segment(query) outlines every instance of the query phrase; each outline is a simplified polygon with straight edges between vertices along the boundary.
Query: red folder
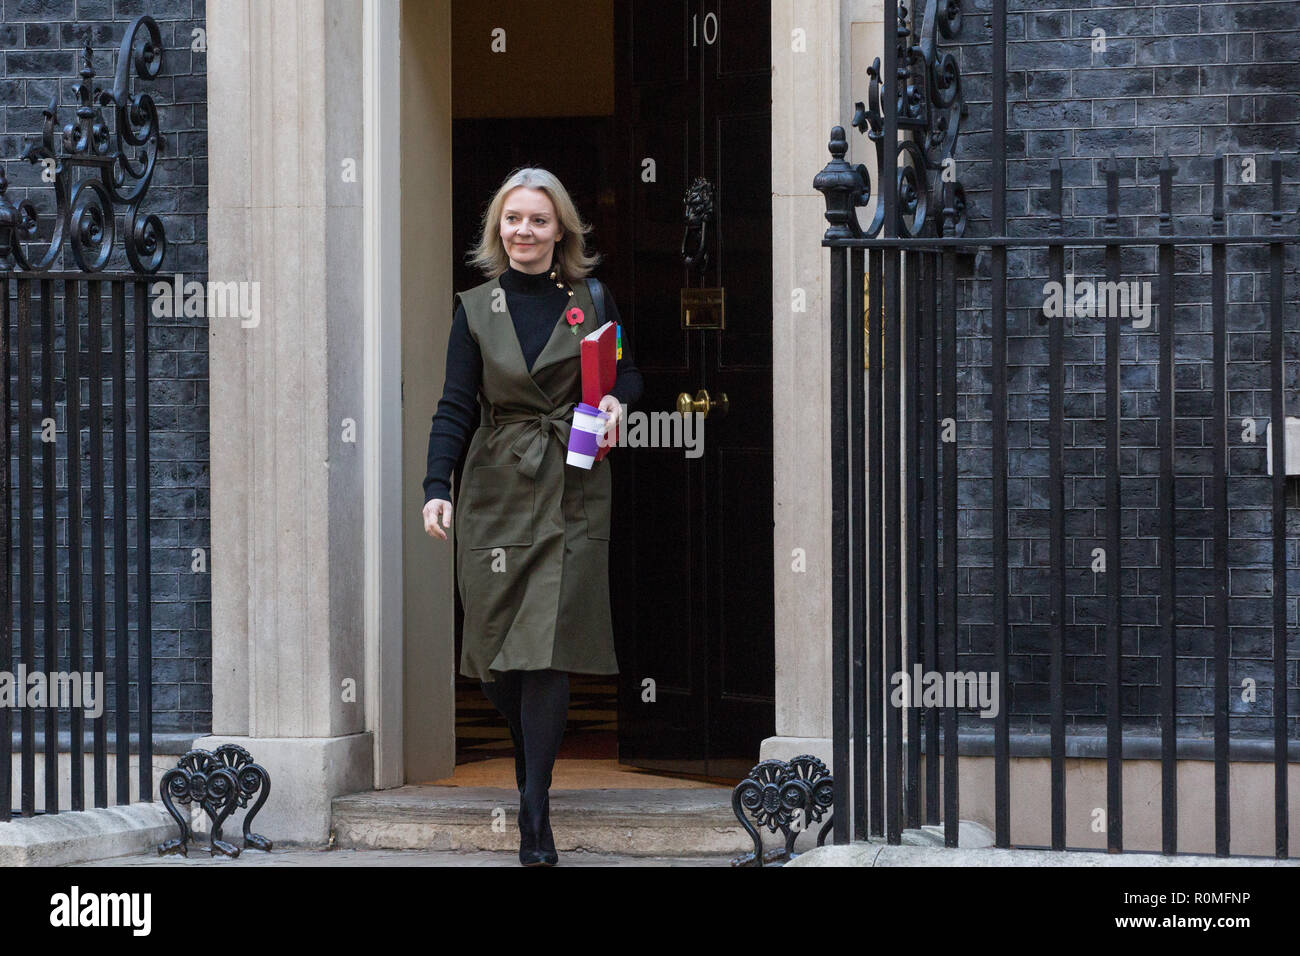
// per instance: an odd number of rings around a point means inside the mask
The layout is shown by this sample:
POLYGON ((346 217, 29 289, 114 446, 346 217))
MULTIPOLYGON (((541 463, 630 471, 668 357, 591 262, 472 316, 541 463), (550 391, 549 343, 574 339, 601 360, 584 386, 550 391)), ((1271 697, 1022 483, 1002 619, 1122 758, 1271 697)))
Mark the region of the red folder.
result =
MULTIPOLYGON (((617 375, 616 339, 617 335, 616 322, 608 321, 595 331, 584 337, 581 343, 582 402, 597 408, 601 398, 613 388, 617 375)), ((621 420, 607 435, 605 439, 609 444, 599 447, 595 456, 595 461, 601 461, 617 441, 622 428, 621 420)))

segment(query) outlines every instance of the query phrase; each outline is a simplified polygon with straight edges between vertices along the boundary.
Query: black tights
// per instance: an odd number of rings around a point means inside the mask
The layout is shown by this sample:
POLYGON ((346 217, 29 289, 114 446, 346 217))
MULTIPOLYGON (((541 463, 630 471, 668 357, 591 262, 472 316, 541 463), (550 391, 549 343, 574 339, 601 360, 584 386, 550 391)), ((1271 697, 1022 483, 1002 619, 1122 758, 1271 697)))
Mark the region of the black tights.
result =
POLYGON ((496 672, 496 681, 481 683, 484 693, 506 719, 515 746, 517 783, 521 785, 524 798, 531 807, 541 808, 551 784, 553 767, 566 726, 569 703, 569 683, 567 671, 541 670, 496 672))

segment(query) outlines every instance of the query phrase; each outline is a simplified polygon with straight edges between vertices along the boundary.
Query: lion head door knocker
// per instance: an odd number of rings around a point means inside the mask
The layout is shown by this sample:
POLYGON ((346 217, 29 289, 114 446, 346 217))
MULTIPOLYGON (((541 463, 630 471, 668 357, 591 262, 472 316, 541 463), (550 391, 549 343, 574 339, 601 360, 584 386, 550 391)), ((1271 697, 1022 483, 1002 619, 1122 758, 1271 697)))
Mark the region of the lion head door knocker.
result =
POLYGON ((708 259, 708 225, 713 216, 715 188, 705 177, 696 177, 686 191, 683 199, 685 226, 681 250, 683 262, 700 273, 704 272, 708 259))

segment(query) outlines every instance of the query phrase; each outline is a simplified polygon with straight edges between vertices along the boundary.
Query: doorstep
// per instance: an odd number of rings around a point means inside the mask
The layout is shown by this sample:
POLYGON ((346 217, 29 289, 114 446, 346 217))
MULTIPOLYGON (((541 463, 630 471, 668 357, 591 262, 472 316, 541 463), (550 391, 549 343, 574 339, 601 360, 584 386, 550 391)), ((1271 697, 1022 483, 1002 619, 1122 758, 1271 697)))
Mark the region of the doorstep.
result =
MULTIPOLYGON (((239 869, 250 866, 341 867, 487 867, 520 868, 516 847, 513 851, 363 850, 340 849, 328 850, 301 847, 284 848, 277 847, 268 853, 249 849, 235 859, 193 852, 188 857, 139 854, 92 862, 84 865, 99 867, 228 867, 239 869)), ((571 852, 561 854, 558 866, 565 867, 724 867, 731 865, 726 855, 706 855, 671 857, 657 857, 571 852)))
MULTIPOLYGON (((737 856, 752 850, 752 842, 732 813, 730 787, 561 790, 553 787, 550 791, 551 823, 558 851, 637 856, 676 857, 721 854, 737 856)), ((517 815, 519 796, 518 788, 410 785, 398 788, 338 796, 332 802, 331 846, 350 849, 518 851, 517 815)))

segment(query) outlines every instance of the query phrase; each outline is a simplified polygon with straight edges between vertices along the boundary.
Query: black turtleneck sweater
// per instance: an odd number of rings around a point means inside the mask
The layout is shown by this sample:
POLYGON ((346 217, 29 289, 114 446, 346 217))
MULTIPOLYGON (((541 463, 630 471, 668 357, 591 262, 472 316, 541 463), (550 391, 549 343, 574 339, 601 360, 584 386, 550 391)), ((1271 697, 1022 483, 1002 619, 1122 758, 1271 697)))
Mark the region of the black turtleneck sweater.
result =
MULTIPOLYGON (((470 333, 463 305, 457 304, 448 344, 444 392, 431 424, 424 489, 426 503, 435 498, 450 500, 450 478, 463 450, 480 420, 478 396, 482 378, 482 357, 477 343, 470 333)), ((499 277, 522 353, 530 370, 554 331, 557 320, 571 297, 549 277, 550 264, 545 272, 534 274, 522 272, 511 266, 499 277)), ((622 357, 618 362, 616 381, 609 393, 628 406, 640 399, 643 389, 643 377, 634 365, 627 327, 621 329, 622 357)), ((606 287, 604 320, 623 323, 612 295, 606 287)))

